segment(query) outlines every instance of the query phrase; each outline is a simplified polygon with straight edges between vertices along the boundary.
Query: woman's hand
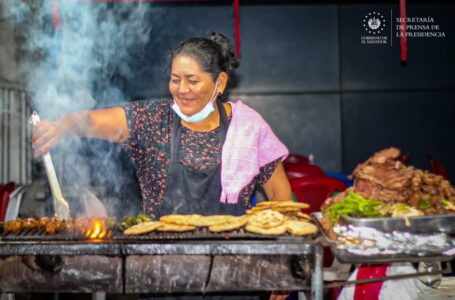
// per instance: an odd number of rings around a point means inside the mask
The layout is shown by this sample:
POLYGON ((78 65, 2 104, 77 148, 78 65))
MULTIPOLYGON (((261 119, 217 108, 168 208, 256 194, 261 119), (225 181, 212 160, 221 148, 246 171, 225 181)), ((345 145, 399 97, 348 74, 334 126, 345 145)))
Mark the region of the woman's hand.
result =
POLYGON ((125 112, 122 107, 114 107, 114 108, 94 110, 92 111, 82 111, 69 114, 65 116, 61 119, 56 121, 51 121, 43 120, 33 127, 32 145, 34 150, 34 158, 47 153, 64 135, 71 134, 81 137, 86 137, 95 138, 112 141, 112 142, 121 143, 128 139, 130 135, 127 123, 125 112))
POLYGON ((62 135, 58 127, 58 121, 53 122, 47 120, 43 120, 35 125, 33 128, 32 143, 34 150, 34 157, 36 158, 47 153, 50 149, 53 146, 59 141, 62 135))

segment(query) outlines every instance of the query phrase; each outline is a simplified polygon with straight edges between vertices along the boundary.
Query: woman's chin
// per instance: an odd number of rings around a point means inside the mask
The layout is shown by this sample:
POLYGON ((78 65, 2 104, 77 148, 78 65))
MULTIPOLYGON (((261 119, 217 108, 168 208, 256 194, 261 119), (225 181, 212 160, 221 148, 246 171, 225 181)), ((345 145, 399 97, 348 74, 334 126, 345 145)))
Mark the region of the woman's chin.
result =
POLYGON ((186 109, 182 107, 180 107, 181 112, 187 116, 191 116, 195 114, 197 112, 193 109, 186 109))
POLYGON ((195 106, 195 103, 191 101, 179 100, 177 103, 180 109, 184 114, 189 115, 193 114, 198 111, 197 110, 195 106))

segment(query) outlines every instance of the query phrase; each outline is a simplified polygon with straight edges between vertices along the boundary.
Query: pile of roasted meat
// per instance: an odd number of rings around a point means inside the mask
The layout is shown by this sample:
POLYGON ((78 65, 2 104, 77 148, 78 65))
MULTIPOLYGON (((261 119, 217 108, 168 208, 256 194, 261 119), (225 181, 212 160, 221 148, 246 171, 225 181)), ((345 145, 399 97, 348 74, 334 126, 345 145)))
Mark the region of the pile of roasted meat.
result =
POLYGON ((322 206, 322 212, 329 212, 340 211, 349 212, 349 208, 341 202, 356 199, 364 206, 357 209, 361 212, 362 208, 369 207, 370 211, 364 210, 374 216, 390 217, 401 216, 438 215, 455 213, 455 189, 449 182, 441 176, 405 165, 399 161, 400 151, 395 148, 388 148, 375 154, 365 162, 357 166, 352 174, 354 185, 342 193, 327 199, 322 206))

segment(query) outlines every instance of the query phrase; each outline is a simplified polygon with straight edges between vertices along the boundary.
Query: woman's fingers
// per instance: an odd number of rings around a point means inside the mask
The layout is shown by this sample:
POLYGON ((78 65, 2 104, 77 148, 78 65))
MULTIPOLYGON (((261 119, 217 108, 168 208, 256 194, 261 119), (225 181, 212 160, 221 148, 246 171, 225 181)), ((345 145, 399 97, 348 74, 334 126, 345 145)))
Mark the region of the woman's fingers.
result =
POLYGON ((46 143, 47 145, 48 141, 57 137, 57 138, 59 137, 59 133, 57 131, 53 130, 49 130, 41 135, 33 142, 33 146, 34 148, 38 148, 43 147, 46 143))
POLYGON ((44 154, 48 152, 51 147, 59 141, 60 135, 59 131, 53 123, 48 121, 43 121, 34 126, 32 138, 32 145, 35 150, 34 153, 34 158, 44 154))
POLYGON ((51 127, 52 127, 52 123, 46 120, 44 120, 40 122, 33 126, 33 134, 34 136, 38 136, 42 134, 46 131, 51 127))
POLYGON ((34 157, 37 158, 38 156, 46 154, 50 149, 50 148, 58 142, 58 136, 55 136, 48 140, 47 143, 38 148, 35 149, 34 153, 34 157))

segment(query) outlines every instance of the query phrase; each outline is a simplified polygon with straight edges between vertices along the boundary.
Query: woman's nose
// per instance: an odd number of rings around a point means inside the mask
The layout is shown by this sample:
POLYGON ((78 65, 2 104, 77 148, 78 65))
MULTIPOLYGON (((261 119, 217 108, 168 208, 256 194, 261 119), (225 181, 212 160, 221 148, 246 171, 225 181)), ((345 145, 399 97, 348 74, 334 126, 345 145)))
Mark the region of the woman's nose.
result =
POLYGON ((178 92, 180 93, 178 94, 183 94, 189 91, 189 87, 188 87, 187 83, 186 83, 183 81, 182 81, 179 86, 178 92))

